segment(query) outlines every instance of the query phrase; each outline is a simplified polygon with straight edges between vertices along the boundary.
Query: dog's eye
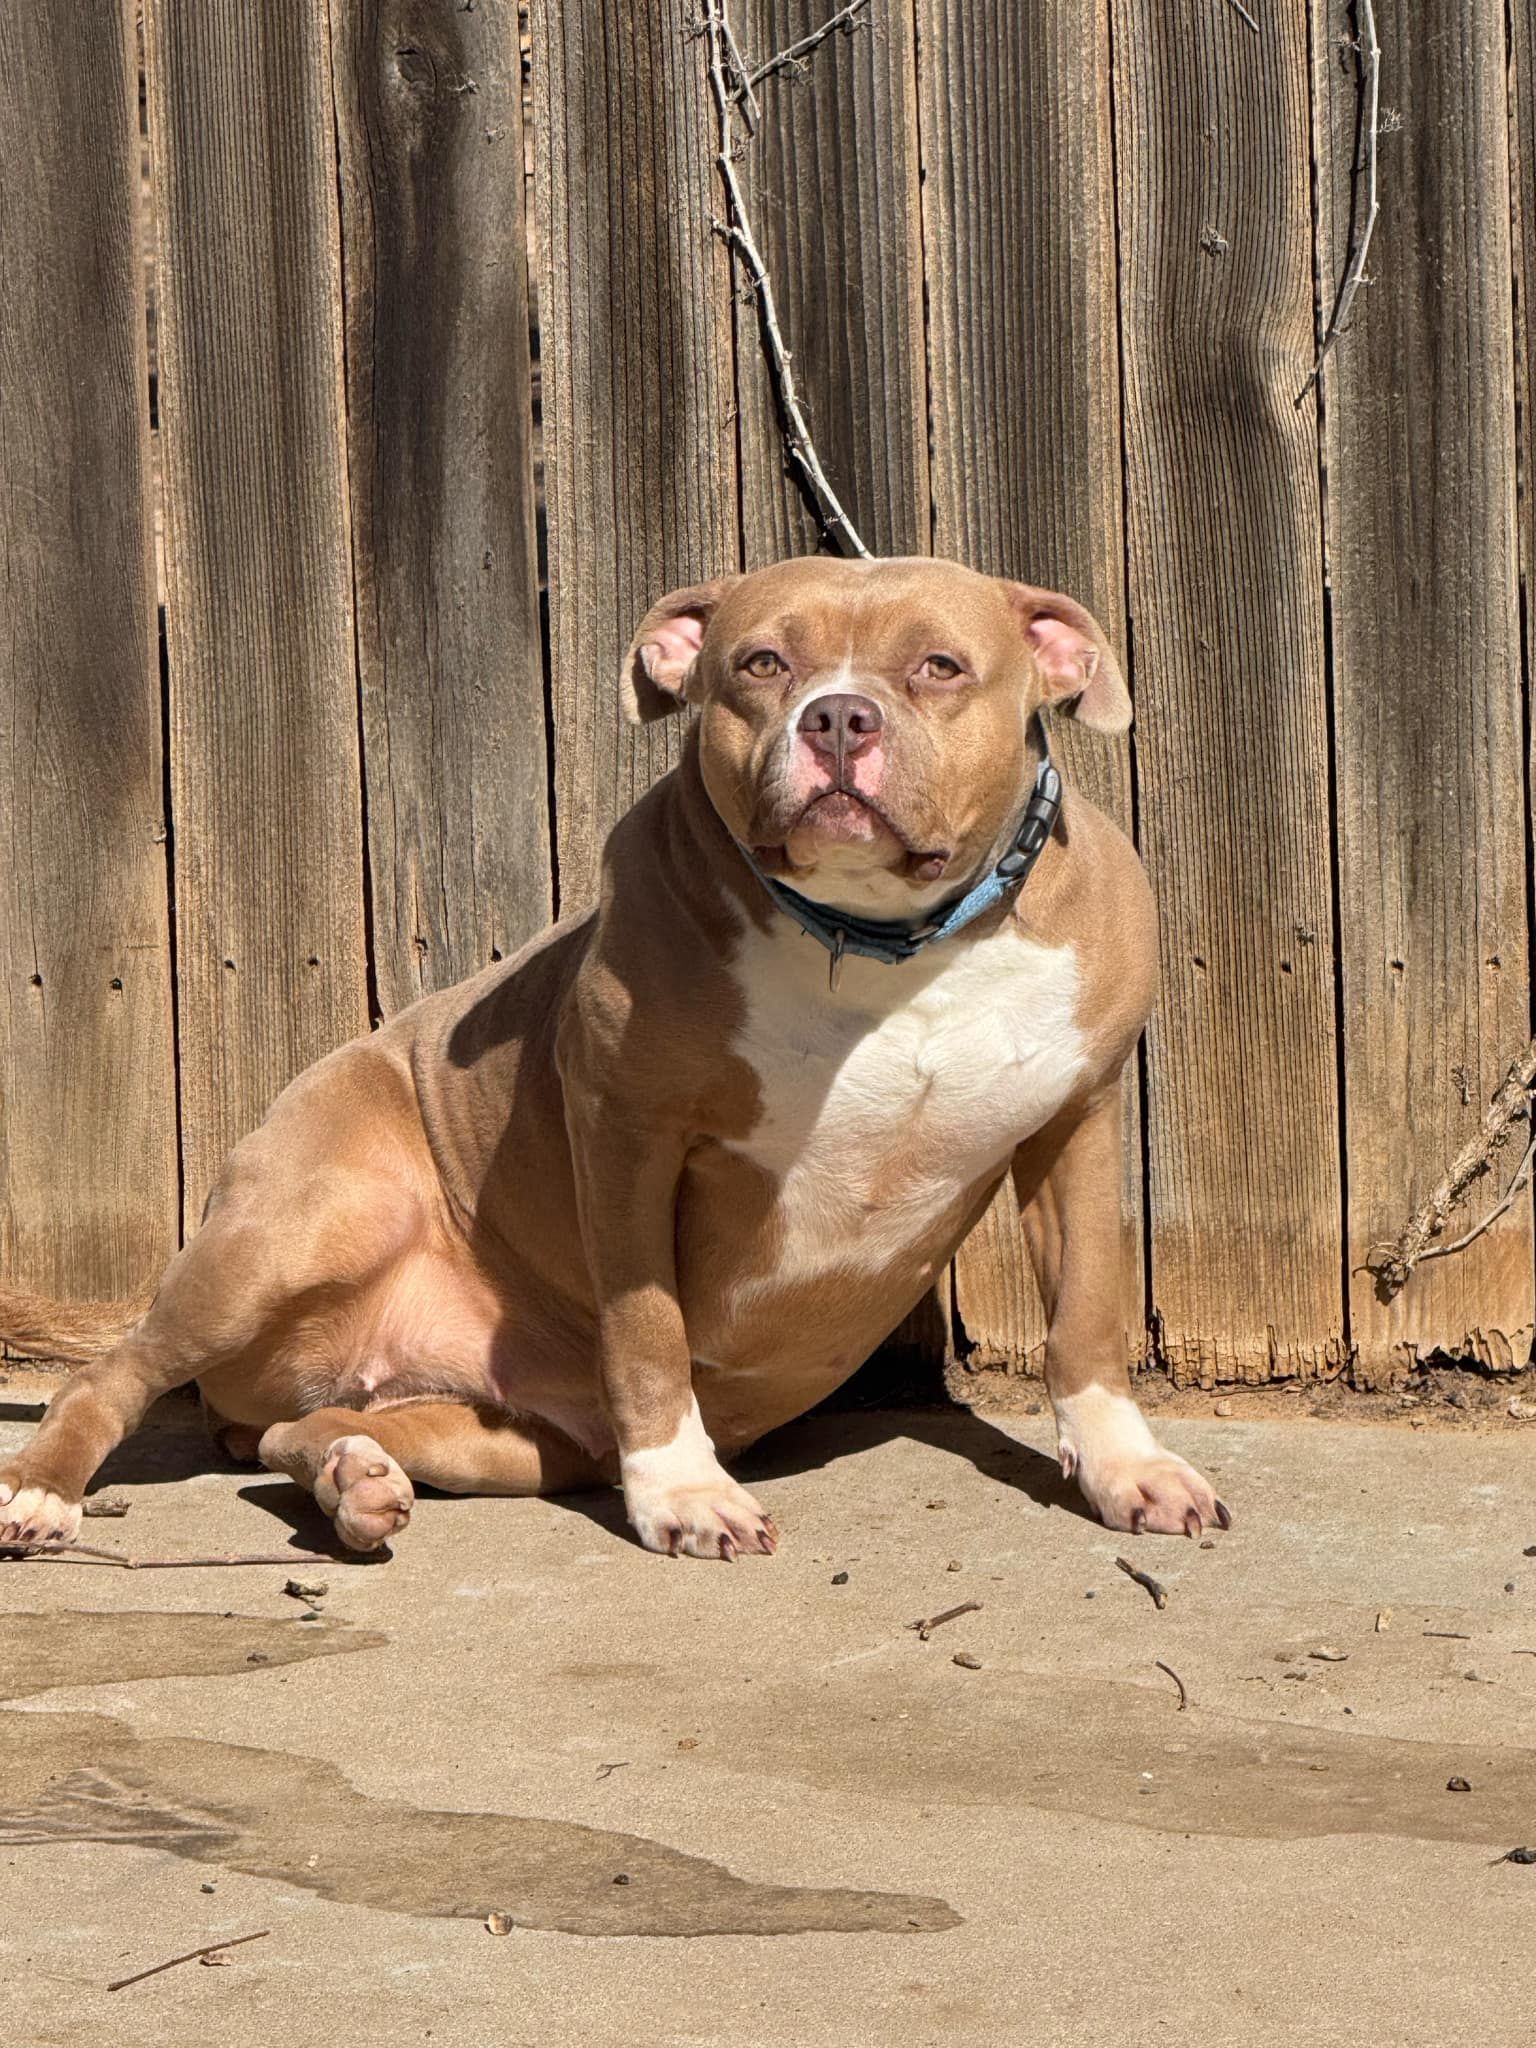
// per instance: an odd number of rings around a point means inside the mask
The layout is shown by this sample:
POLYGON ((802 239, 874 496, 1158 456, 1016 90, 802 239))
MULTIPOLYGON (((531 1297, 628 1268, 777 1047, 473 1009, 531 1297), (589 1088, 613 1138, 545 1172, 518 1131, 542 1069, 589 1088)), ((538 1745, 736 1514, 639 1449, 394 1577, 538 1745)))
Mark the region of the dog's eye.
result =
POLYGON ((762 648, 749 654, 741 664, 744 672, 757 679, 768 679, 778 674, 786 672, 786 665, 773 649, 762 648))
POLYGON ((962 674, 962 665, 952 657, 939 653, 933 653, 926 657, 917 670, 920 679, 944 682, 952 681, 962 674))

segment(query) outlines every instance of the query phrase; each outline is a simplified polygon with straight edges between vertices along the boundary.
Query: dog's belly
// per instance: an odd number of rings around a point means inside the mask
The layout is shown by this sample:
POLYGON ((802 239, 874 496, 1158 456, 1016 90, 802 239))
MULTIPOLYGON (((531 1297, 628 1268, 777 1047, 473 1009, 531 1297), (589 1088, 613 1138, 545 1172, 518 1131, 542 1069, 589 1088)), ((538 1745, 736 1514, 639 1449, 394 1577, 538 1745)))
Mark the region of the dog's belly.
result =
POLYGON ((760 1370, 766 1352, 847 1371, 889 1330, 938 1272, 987 1189, 996 1184, 1016 1145, 1061 1109, 1085 1074, 1086 1048, 1074 1016, 1079 974, 1071 947, 1045 947, 1009 925, 984 939, 938 950, 902 967, 849 959, 836 997, 826 989, 826 956, 801 936, 751 934, 740 966, 747 1016, 733 1047, 759 1079, 762 1111, 751 1133, 699 1161, 683 1239, 695 1348, 724 1369, 760 1370))

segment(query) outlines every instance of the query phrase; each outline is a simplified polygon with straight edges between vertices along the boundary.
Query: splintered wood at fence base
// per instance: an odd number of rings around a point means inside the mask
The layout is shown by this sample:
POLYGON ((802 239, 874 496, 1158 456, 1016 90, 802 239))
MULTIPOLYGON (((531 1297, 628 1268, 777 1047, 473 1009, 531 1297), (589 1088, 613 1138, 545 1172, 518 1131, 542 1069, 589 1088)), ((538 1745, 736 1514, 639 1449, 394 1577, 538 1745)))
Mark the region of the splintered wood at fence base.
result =
POLYGON ((39 1293, 114 1297, 151 1283, 176 1245, 175 1122, 159 688, 148 514, 148 413, 135 70, 127 19, 118 7, 59 0, 57 5, 0 9, 0 298, 5 328, 0 386, 0 577, 5 584, 5 659, 0 670, 0 1184, 0 1276, 39 1293))
MULTIPOLYGON (((934 550, 981 570, 1062 589, 1088 605, 1127 660, 1107 0, 1095 0, 1086 29, 1081 7, 1058 0, 1033 9, 973 9, 951 0, 921 0, 918 10, 932 405, 934 550)), ((955 1290, 971 1362, 1039 1371, 1046 1327, 1009 1183, 957 1257, 955 1290)), ((1050 735, 1069 780, 1130 831, 1130 746, 1088 734, 1061 717, 1050 735)), ((1143 1349, 1141 1106, 1134 1073, 1125 1091, 1123 1128, 1127 1357, 1143 1349)))
MULTIPOLYGON (((1371 248, 1371 282, 1324 368, 1332 578, 1350 1268, 1396 1234, 1476 1128, 1512 1052, 1529 1037, 1523 744, 1515 480, 1515 412, 1503 0, 1428 0, 1412 14, 1377 8, 1383 77, 1402 127, 1378 137, 1381 209, 1371 248)), ((1368 1270, 1351 1276, 1351 1324, 1363 1376, 1379 1381, 1442 1345, 1496 1364, 1524 1363, 1534 1314, 1531 1209, 1528 1195, 1457 1257, 1423 1264, 1390 1300, 1368 1270)), ((1334 13, 1319 2, 1316 78, 1323 276, 1336 276, 1349 240, 1359 98, 1356 70, 1332 45, 1334 13)))
POLYGON ((342 341, 333 109, 323 16, 305 0, 279 0, 250 11, 145 0, 145 29, 159 275, 160 413, 164 487, 186 1227, 193 1227, 224 1157, 295 1073, 366 1027, 360 794, 342 395, 342 341))
POLYGON ((683 721, 671 717, 639 729, 623 725, 616 688, 621 658, 643 614, 665 591, 739 567, 731 360, 732 323, 728 258, 710 223, 722 204, 715 183, 705 37, 687 35, 681 9, 631 6, 620 0, 534 0, 532 22, 537 182, 543 261, 540 290, 558 869, 562 914, 595 901, 601 847, 611 825, 678 756, 683 721))
POLYGON ((1175 1387, 1210 1389, 1229 1383, 1257 1385, 1279 1380, 1331 1381, 1346 1373, 1354 1380, 1352 1352, 1342 1333, 1336 1333, 1311 1346, 1288 1341, 1271 1325, 1262 1348, 1254 1346, 1238 1353, 1223 1335, 1206 1336, 1184 1329, 1172 1340, 1164 1330, 1153 1337, 1152 1358, 1165 1368, 1175 1387))
POLYGON ((1170 1357, 1208 1341, 1220 1378, 1272 1371, 1272 1329, 1284 1355, 1321 1359, 1344 1327, 1320 513, 1315 418, 1294 402, 1314 355, 1307 19, 1301 0, 1267 6, 1262 37, 1234 34, 1230 11, 1198 0, 1126 0, 1114 22, 1130 599, 1135 621, 1141 840, 1161 912, 1161 991, 1148 1038, 1152 1283, 1170 1357))
POLYGON ((511 953, 548 922, 553 908, 535 535, 521 76, 514 0, 481 0, 472 11, 436 0, 364 0, 331 12, 345 266, 348 445, 377 992, 386 1015, 511 953))
MULTIPOLYGON (((760 125, 737 166, 788 340, 819 456, 863 541, 875 555, 927 553, 930 547, 916 66, 911 9, 883 6, 873 27, 826 40, 805 56, 802 70, 779 71, 756 86, 760 125)), ((742 519, 747 567, 817 549, 820 529, 786 467, 780 426, 760 343, 756 309, 745 291, 736 313, 736 379, 741 421, 742 519)), ((808 27, 803 0, 733 0, 732 21, 750 65, 792 45, 808 27)))

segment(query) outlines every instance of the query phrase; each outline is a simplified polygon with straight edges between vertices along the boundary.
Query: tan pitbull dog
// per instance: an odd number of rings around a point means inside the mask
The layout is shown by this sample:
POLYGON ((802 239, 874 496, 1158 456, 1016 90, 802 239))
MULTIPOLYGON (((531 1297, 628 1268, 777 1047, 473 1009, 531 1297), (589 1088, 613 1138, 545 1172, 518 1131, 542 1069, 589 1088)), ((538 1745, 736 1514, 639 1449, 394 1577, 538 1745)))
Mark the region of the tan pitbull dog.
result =
POLYGON ((713 1559, 775 1548, 773 1523, 719 1461, 812 1406, 854 1370, 930 1286, 1010 1171, 1050 1319, 1045 1363, 1064 1468, 1111 1527, 1191 1534, 1227 1514, 1201 1475, 1159 1446, 1130 1396, 1121 1323, 1120 1076, 1154 994, 1154 911, 1140 862, 1121 831, 1069 791, 1033 869, 961 929, 890 963, 806 931, 805 919, 906 941, 1006 863, 1042 768, 1039 708, 1056 704, 1106 732, 1129 725, 1129 696, 1100 628, 1070 599, 942 562, 805 559, 670 594, 641 623, 619 682, 631 718, 697 709, 681 762, 614 828, 604 855, 601 905, 462 985, 428 997, 301 1075, 230 1158, 196 1237, 172 1262, 142 1318, 0 1296, 0 1334, 93 1359, 59 1391, 29 1448, 0 1474, 0 1540, 71 1539, 91 1475, 159 1394, 195 1378, 225 1443, 308 1486, 350 1547, 376 1548, 409 1519, 413 1480, 460 1493, 531 1495, 618 1480, 643 1545, 713 1559))

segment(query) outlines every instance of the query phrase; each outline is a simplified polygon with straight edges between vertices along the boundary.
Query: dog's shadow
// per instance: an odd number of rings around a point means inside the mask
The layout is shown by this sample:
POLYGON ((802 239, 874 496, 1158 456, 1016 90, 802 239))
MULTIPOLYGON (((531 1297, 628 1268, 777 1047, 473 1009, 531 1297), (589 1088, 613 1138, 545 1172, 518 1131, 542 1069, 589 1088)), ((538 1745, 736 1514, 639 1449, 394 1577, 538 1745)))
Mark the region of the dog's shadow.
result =
MULTIPOLYGON (((903 1438, 928 1445, 972 1466, 978 1473, 1042 1506, 1093 1519, 1076 1486, 1064 1479, 1055 1460, 1016 1439, 982 1415, 955 1403, 895 1408, 847 1405, 846 1394, 771 1433, 733 1462, 733 1469, 747 1486, 825 1469, 903 1438)), ((92 1492, 123 1485, 165 1483, 231 1468, 207 1434, 195 1403, 175 1397, 158 1405, 148 1425, 110 1454, 93 1483, 92 1492)), ((239 1496, 286 1525, 293 1548, 334 1554, 337 1546, 332 1525, 304 1490, 281 1477, 252 1472, 251 1481, 239 1488, 239 1496)), ((617 1488, 551 1496, 562 1509, 581 1516, 618 1540, 633 1541, 617 1488)), ((447 1497, 422 1486, 423 1498, 447 1497)))

